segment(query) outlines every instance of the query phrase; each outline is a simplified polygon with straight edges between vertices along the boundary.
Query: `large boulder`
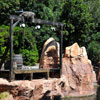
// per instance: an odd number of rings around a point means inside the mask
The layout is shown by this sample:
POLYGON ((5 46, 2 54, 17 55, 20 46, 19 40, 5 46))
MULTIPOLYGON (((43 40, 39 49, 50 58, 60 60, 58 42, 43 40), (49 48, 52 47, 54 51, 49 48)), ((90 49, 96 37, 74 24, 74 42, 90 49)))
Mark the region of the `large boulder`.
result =
POLYGON ((40 68, 55 68, 59 67, 59 43, 54 40, 56 39, 52 38, 49 38, 44 44, 41 56, 40 61, 40 68))
POLYGON ((88 58, 87 53, 85 47, 80 48, 77 43, 73 44, 72 46, 66 47, 65 52, 65 57, 63 59, 62 74, 62 75, 66 77, 66 79, 68 82, 68 87, 70 88, 68 92, 70 92, 66 95, 70 96, 74 96, 89 95, 94 93, 94 88, 93 83, 96 82, 96 75, 94 71, 93 72, 93 67, 90 60, 88 58))

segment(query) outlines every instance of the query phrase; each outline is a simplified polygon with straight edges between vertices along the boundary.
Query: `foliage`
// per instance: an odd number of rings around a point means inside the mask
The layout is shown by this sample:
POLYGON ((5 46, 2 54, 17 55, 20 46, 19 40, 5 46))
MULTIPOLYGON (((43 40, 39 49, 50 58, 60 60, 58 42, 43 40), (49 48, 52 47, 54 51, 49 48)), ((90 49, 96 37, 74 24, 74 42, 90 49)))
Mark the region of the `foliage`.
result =
MULTIPOLYGON (((23 35, 23 29, 18 27, 15 27, 14 30, 14 37, 13 35, 14 40, 13 38, 14 42, 13 40, 14 45, 14 49, 13 49, 15 54, 23 53, 21 54, 23 54, 24 62, 25 65, 35 65, 33 64, 37 63, 38 59, 38 52, 35 39, 33 35, 32 36, 32 32, 31 34, 26 26, 25 30, 23 35)), ((9 40, 9 26, 4 26, 4 25, 0 27, 0 46, 1 44, 0 49, 0 57, 1 55, 1 58, 4 53, 8 43, 10 43, 9 40)), ((9 53, 8 51, 8 55, 6 60, 8 60, 9 53)))
MULTIPOLYGON (((9 39, 9 27, 4 25, 0 26, 0 62, 3 54, 4 54, 5 50, 7 47, 9 39)), ((7 58, 9 58, 8 55, 9 57, 9 52, 7 55, 7 58)))
POLYGON ((0 94, 0 99, 3 100, 9 97, 10 96, 9 92, 3 92, 1 93, 0 94))
POLYGON ((4 25, 3 25, 1 26, 0 27, 0 45, 4 45, 4 44, 6 40, 6 44, 7 43, 6 39, 7 40, 9 36, 9 27, 4 25))
MULTIPOLYGON (((31 6, 29 6, 27 7, 27 11, 29 8, 29 10, 31 9, 34 13, 35 11, 36 15, 35 17, 47 20, 55 21, 59 21, 60 19, 61 12, 62 8, 63 0, 62 1, 60 0, 55 1, 57 0, 45 0, 41 1, 39 0, 35 1, 35 0, 33 2, 29 2, 32 4, 27 3, 31 6), (35 6, 32 6, 33 5, 35 6)), ((39 54, 41 54, 42 48, 44 43, 48 38, 53 37, 58 41, 59 41, 59 35, 58 31, 52 31, 51 28, 53 26, 49 25, 39 25, 42 27, 38 30, 36 30, 34 26, 37 24, 33 25, 32 23, 33 27, 32 27, 28 30, 34 31, 32 32, 36 39, 37 43, 37 47, 39 51, 39 54)), ((24 6, 24 1, 23 4, 24 6)))
POLYGON ((99 32, 98 31, 100 32, 100 0, 85 0, 85 2, 88 8, 88 10, 91 14, 93 19, 94 19, 95 27, 95 32, 99 32))
MULTIPOLYGON (((87 44, 90 40, 92 32, 93 32, 94 26, 93 20, 90 14, 89 14, 86 4, 82 1, 84 0, 65 0, 65 2, 63 8, 65 10, 63 10, 61 18, 62 20, 65 24, 65 28, 64 37, 65 37, 64 39, 64 43, 67 43, 67 45, 70 45, 74 43, 74 42, 78 42, 81 45, 87 46, 87 44)), ((66 46, 66 44, 63 45, 66 46)))
MULTIPOLYGON (((65 24, 64 36, 63 40, 64 44, 64 48, 69 45, 71 45, 75 42, 79 42, 77 43, 81 46, 85 45, 88 50, 89 56, 95 64, 97 61, 98 63, 97 56, 99 52, 99 42, 97 38, 96 37, 100 38, 99 37, 98 32, 100 32, 100 20, 99 16, 100 8, 100 0, 27 0, 29 1, 21 0, 1 0, 0 3, 0 28, 0 57, 2 56, 4 52, 7 47, 8 40, 9 34, 9 28, 8 26, 4 26, 4 24, 7 25, 10 23, 9 20, 9 16, 10 14, 14 14, 18 15, 21 13, 17 13, 15 12, 19 10, 30 11, 35 12, 35 18, 38 18, 46 20, 51 20, 57 22, 61 21, 62 22, 65 24), (90 55, 94 52, 94 56, 90 55), (92 45, 94 45, 95 48, 94 49, 92 45)), ((14 53, 22 53, 25 61, 24 64, 29 65, 29 64, 33 64, 38 61, 38 56, 40 56, 41 55, 41 51, 44 43, 48 38, 53 37, 59 42, 60 34, 59 35, 59 30, 57 30, 58 26, 56 29, 56 31, 52 31, 51 28, 53 26, 49 25, 41 25, 40 24, 41 28, 37 30, 35 28, 36 26, 37 25, 32 23, 26 22, 27 26, 28 25, 24 30, 24 35, 22 28, 16 27, 14 29, 14 53), (39 51, 39 55, 38 54, 39 51)))
POLYGON ((41 26, 41 29, 39 30, 34 30, 33 36, 34 35, 37 41, 37 47, 39 51, 40 55, 41 54, 42 48, 44 44, 45 41, 51 37, 55 38, 58 42, 59 40, 59 34, 58 34, 54 31, 52 31, 50 26, 44 26, 46 25, 41 26))
POLYGON ((20 8, 19 4, 20 4, 19 0, 9 0, 11 1, 7 0, 0 0, 0 22, 1 26, 3 24, 8 24, 9 22, 9 15, 11 14, 15 14, 15 11, 19 9, 20 8))
POLYGON ((94 65, 98 65, 98 59, 99 61, 98 57, 100 53, 100 16, 99 18, 100 14, 100 0, 84 0, 88 8, 88 10, 91 14, 95 24, 95 29, 93 33, 89 43, 88 46, 88 51, 89 57, 92 61, 94 65))
POLYGON ((35 65, 33 64, 37 63, 38 59, 38 51, 35 38, 34 37, 30 31, 29 31, 28 27, 25 27, 24 30, 24 34, 23 31, 21 28, 16 27, 15 30, 14 34, 15 32, 14 36, 15 34, 14 39, 14 53, 16 54, 21 53, 23 56, 25 66, 26 65, 35 65))
POLYGON ((94 65, 98 65, 98 59, 100 52, 100 32, 96 33, 98 34, 93 34, 92 36, 92 40, 88 45, 88 53, 89 57, 92 61, 94 65))

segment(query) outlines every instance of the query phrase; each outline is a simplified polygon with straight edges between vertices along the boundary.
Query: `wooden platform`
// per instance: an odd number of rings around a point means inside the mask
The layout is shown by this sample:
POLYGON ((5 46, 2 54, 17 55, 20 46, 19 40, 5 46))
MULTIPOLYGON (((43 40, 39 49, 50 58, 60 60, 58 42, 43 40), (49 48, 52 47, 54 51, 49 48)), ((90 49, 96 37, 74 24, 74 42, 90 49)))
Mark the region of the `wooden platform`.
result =
POLYGON ((50 74, 49 76, 50 72, 50 69, 35 69, 31 70, 14 70, 14 77, 13 77, 15 80, 15 75, 18 74, 30 74, 30 79, 31 81, 34 77, 33 78, 35 72, 36 73, 46 73, 47 74, 47 78, 49 78, 50 74))
MULTIPOLYGON (((54 73, 57 72, 58 73, 60 69, 56 68, 52 68, 54 69, 30 69, 32 70, 24 69, 17 69, 15 70, 14 68, 13 73, 13 80, 15 80, 15 76, 19 74, 24 74, 28 75, 29 73, 30 79, 30 80, 34 79, 34 73, 38 73, 36 74, 41 73, 46 73, 47 80, 50 76, 50 73, 54 73)), ((5 77, 8 79, 10 79, 10 70, 0 70, 0 77, 6 78, 5 77)), ((55 75, 54 74, 54 76, 55 76, 55 75)))

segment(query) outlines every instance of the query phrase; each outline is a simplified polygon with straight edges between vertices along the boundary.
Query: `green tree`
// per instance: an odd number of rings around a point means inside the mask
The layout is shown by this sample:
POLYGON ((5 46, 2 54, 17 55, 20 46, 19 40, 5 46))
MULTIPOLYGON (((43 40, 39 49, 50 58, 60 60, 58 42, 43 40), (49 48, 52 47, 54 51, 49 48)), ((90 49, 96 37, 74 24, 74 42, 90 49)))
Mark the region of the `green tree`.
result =
MULTIPOLYGON (((46 20, 56 21, 60 21, 60 17, 62 9, 63 1, 64 0, 41 0, 43 1, 37 0, 38 1, 32 0, 34 1, 30 0, 30 3, 27 2, 27 3, 26 4, 24 0, 23 2, 22 0, 22 4, 23 4, 21 7, 24 8, 22 7, 24 4, 25 3, 25 5, 27 4, 28 6, 26 8, 24 7, 25 10, 30 10, 36 13, 36 16, 34 17, 39 18, 46 20)), ((33 25, 31 26, 33 26, 30 30, 34 32, 32 32, 35 37, 37 41, 37 47, 39 51, 39 54, 41 54, 41 51, 44 43, 48 38, 53 37, 58 41, 59 41, 59 36, 58 34, 60 33, 57 34, 58 31, 52 31, 51 29, 52 25, 39 25, 42 27, 38 30, 35 29, 36 24, 32 24, 30 25, 29 26, 33 25)))
POLYGON ((94 27, 93 19, 92 18, 89 12, 88 11, 87 7, 83 0, 65 0, 64 7, 63 5, 63 10, 62 14, 61 19, 65 24, 64 41, 64 46, 70 45, 74 43, 74 42, 78 42, 80 46, 81 45, 87 46, 88 43, 91 39, 91 35, 93 31, 94 27))
POLYGON ((100 16, 99 18, 100 14, 100 0, 84 0, 88 8, 88 10, 91 14, 95 24, 94 28, 95 26, 95 30, 92 31, 94 31, 92 35, 92 37, 88 45, 88 51, 89 57, 92 61, 94 65, 98 65, 98 59, 99 61, 98 57, 100 53, 100 34, 99 36, 100 32, 100 16))
POLYGON ((19 0, 0 0, 0 24, 3 25, 1 24, 6 24, 6 26, 9 22, 9 15, 11 14, 15 14, 15 10, 16 11, 20 9, 20 5, 19 7, 20 3, 19 0))
POLYGON ((100 31, 99 27, 100 29, 99 25, 100 27, 100 16, 99 18, 100 14, 100 0, 85 0, 86 5, 87 3, 88 10, 91 14, 93 19, 94 19, 96 29, 98 30, 96 31, 100 31))
POLYGON ((93 34, 92 36, 92 40, 91 41, 88 45, 88 54, 90 59, 92 60, 93 64, 94 65, 98 65, 98 59, 100 52, 100 32, 96 33, 98 34, 93 34))
MULTIPOLYGON (((14 42, 13 40, 14 44, 14 48, 13 51, 14 49, 14 54, 20 54, 20 52, 23 56, 24 60, 24 64, 27 65, 35 65, 33 64, 37 63, 38 59, 38 51, 35 38, 34 37, 30 32, 26 26, 24 33, 23 32, 22 28, 18 27, 15 27, 14 30, 14 42)), ((9 42, 10 44, 9 37, 9 26, 3 26, 5 25, 1 26, 0 27, 0 62, 2 58, 4 53, 9 46, 10 49, 10 45, 9 42)), ((6 58, 7 58, 6 61, 10 60, 8 59, 10 55, 9 56, 9 52, 8 51, 6 58)))
MULTIPOLYGON (((64 0, 41 0, 43 1, 37 0, 27 0, 29 1, 21 0, 15 0, 17 1, 13 0, 12 1, 6 0, 2 0, 4 1, 0 1, 0 15, 1 19, 0 22, 1 20, 0 24, 8 24, 9 22, 9 15, 12 14, 19 14, 15 12, 22 9, 25 11, 31 11, 36 13, 36 16, 35 17, 47 20, 58 21, 60 20, 60 17, 62 9, 62 5, 64 0)), ((41 29, 37 31, 36 29, 35 31, 35 28, 36 24, 32 24, 28 23, 29 27, 30 26, 32 25, 33 27, 29 29, 32 30, 34 37, 36 37, 36 41, 39 41, 35 43, 37 43, 39 52, 41 52, 43 45, 43 44, 48 38, 52 36, 56 38, 58 40, 59 40, 58 37, 57 33, 56 35, 57 32, 52 32, 51 30, 51 26, 49 25, 41 25, 41 29)), ((16 42, 18 45, 17 41, 16 42)))
POLYGON ((33 65, 37 63, 39 58, 37 57, 39 56, 37 47, 35 38, 32 34, 29 28, 29 27, 26 26, 24 29, 24 34, 23 31, 21 28, 17 27, 16 27, 14 31, 15 31, 14 34, 15 32, 14 37, 14 53, 16 54, 21 53, 23 56, 25 66, 26 65, 33 65))
MULTIPOLYGON (((7 46, 10 44, 8 44, 9 38, 9 27, 7 26, 2 25, 1 27, 0 25, 0 62, 5 51, 6 49, 8 52, 7 48, 8 50, 7 46)), ((7 57, 8 59, 8 56, 7 57)))

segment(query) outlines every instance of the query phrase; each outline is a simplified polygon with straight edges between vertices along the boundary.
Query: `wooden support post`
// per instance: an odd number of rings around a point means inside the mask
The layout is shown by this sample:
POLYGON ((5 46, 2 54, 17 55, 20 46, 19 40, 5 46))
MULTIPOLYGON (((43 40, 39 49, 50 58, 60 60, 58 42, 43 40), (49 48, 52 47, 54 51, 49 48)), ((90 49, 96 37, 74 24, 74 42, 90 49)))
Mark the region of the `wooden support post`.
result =
POLYGON ((50 76, 49 75, 50 71, 48 69, 47 72, 47 78, 48 80, 50 76))
POLYGON ((33 78, 33 73, 31 73, 30 76, 30 80, 34 79, 33 78))
POLYGON ((12 80, 15 80, 15 73, 13 71, 13 76, 12 80))
POLYGON ((13 19, 9 19, 11 20, 10 25, 10 81, 13 80, 14 80, 14 76, 13 67, 13 19))
POLYGON ((63 24, 61 27, 61 32, 60 45, 60 76, 61 78, 62 70, 62 59, 63 47, 63 31, 62 33, 63 29, 63 24))
POLYGON ((12 15, 10 17, 10 73, 9 80, 11 81, 15 79, 15 76, 13 66, 13 29, 20 21, 24 21, 24 17, 20 16, 16 16, 12 15), (14 23, 14 20, 16 20, 18 21, 14 23))

